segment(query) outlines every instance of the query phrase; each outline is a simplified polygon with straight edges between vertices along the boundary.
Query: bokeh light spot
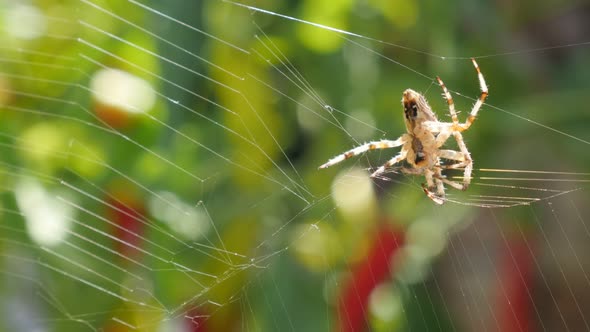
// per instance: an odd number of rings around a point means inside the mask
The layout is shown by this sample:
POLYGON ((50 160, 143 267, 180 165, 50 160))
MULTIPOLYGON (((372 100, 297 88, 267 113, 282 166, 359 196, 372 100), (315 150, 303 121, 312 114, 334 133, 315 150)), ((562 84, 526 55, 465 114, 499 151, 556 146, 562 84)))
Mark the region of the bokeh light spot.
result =
POLYGON ((46 33, 47 22, 45 16, 42 11, 38 8, 29 4, 17 3, 5 11, 5 29, 8 35, 12 36, 17 39, 30 40, 38 38, 42 36, 46 33))
POLYGON ((359 168, 353 168, 341 172, 335 178, 332 187, 332 196, 335 203, 345 220, 353 222, 363 222, 374 219, 376 211, 376 197, 373 188, 372 182, 367 172, 359 168))
POLYGON ((401 297, 394 287, 389 283, 383 283, 374 288, 369 297, 369 311, 376 320, 383 322, 388 322, 390 323, 403 314, 403 309, 401 297))
POLYGON ((337 235, 335 230, 329 224, 311 224, 307 223, 296 226, 293 233, 294 239, 294 250, 296 258, 305 266, 311 270, 318 271, 323 271, 333 265, 334 262, 341 253, 337 242, 337 235))
POLYGON ((149 211, 153 216, 167 224, 171 230, 186 239, 195 241, 205 236, 209 230, 210 226, 210 221, 202 205, 198 206, 192 206, 180 199, 176 194, 169 192, 159 192, 158 195, 153 195, 148 204, 149 211))
POLYGON ((59 157, 59 153, 64 152, 64 148, 66 145, 66 137, 63 136, 64 132, 51 123, 38 123, 28 128, 21 134, 20 141, 20 150, 24 158, 28 160, 32 163, 46 168, 50 168, 53 166, 55 159, 59 157))
POLYGON ((15 191, 16 202, 25 219, 28 233, 32 240, 40 245, 47 246, 54 246, 62 242, 66 237, 71 226, 71 220, 73 213, 73 207, 62 200, 54 193, 49 192, 37 181, 29 178, 21 181, 16 184, 15 191))
POLYGON ((148 112, 154 106, 156 98, 155 92, 148 82, 129 73, 121 70, 112 69, 102 69, 96 72, 92 78, 90 83, 90 87, 94 98, 99 104, 112 107, 121 111, 135 114, 148 112))

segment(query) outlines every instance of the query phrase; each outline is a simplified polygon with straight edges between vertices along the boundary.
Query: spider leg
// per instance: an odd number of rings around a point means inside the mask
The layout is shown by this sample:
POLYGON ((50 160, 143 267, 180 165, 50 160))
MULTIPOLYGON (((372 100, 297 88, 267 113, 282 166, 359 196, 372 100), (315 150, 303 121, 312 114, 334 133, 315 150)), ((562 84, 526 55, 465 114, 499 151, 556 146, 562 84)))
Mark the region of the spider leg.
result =
MULTIPOLYGON (((444 203, 444 188, 440 179, 435 179, 434 177, 436 173, 430 170, 425 170, 424 174, 427 184, 422 184, 422 188, 425 193, 431 200, 440 205, 444 203), (436 182, 436 187, 437 193, 432 192, 431 188, 434 188, 436 182)), ((438 173, 440 174, 440 169, 438 169, 438 173)))
POLYGON ((439 197, 444 198, 445 196, 444 186, 443 183, 442 179, 445 178, 442 176, 442 172, 440 168, 441 167, 437 167, 435 172, 434 175, 435 185, 436 183, 437 194, 439 197))
POLYGON ((444 203, 444 199, 441 198, 437 196, 432 192, 428 190, 424 184, 423 183, 422 188, 423 190, 427 196, 428 197, 437 204, 441 205, 444 203))
MULTIPOLYGON (((445 175, 444 177, 441 172, 440 174, 435 174, 435 180, 438 180, 454 188, 459 190, 463 190, 463 185, 451 180, 448 180, 445 175)), ((456 164, 450 165, 448 166, 453 166, 461 164, 462 163, 458 163, 456 164)), ((444 169, 451 168, 456 168, 454 167, 443 167, 444 169)))
POLYGON ((456 189, 461 190, 463 190, 463 185, 451 180, 449 180, 445 178, 441 178, 440 181, 441 181, 456 189))
MULTIPOLYGON (((450 150, 439 150, 439 156, 446 159, 459 161, 453 164, 447 165, 441 165, 441 169, 456 169, 466 167, 468 163, 465 159, 463 153, 458 151, 450 150)), ((441 177, 440 180, 445 183, 454 188, 460 190, 464 190, 464 185, 463 185, 451 180, 449 180, 445 177, 441 177)))
POLYGON ((426 185, 429 189, 434 187, 434 182, 433 178, 434 172, 430 170, 426 169, 428 170, 425 170, 424 174, 426 181, 426 185))
MULTIPOLYGON (((436 194, 431 192, 434 197, 435 198, 441 201, 444 201, 445 199, 445 195, 443 182, 442 180, 438 178, 434 178, 434 180, 436 187, 436 194)), ((428 197, 434 200, 433 197, 430 196, 428 197)))
POLYGON ((452 132, 451 130, 441 130, 439 134, 437 136, 435 142, 435 146, 438 148, 440 148, 448 139, 451 136, 452 132))
MULTIPOLYGON (((420 168, 416 169, 412 168, 401 168, 401 171, 406 174, 419 175, 424 175, 427 183, 422 185, 423 190, 428 197, 437 204, 443 204, 445 199, 445 195, 443 183, 452 182, 445 179, 441 172, 441 169, 436 165, 436 171, 420 168), (431 190, 436 187, 436 193, 431 190)), ((459 189, 463 187, 456 183, 448 183, 453 187, 459 189)))
POLYGON ((480 88, 481 92, 479 97, 469 115, 467 118, 465 123, 460 126, 461 131, 467 130, 475 120, 476 117, 479 110, 485 101, 488 95, 488 89, 484 78, 476 61, 472 58, 472 62, 477 72, 480 88))
MULTIPOLYGON (((460 132, 453 132, 454 137, 461 152, 460 152, 463 156, 464 160, 462 166, 461 163, 457 164, 457 167, 461 166, 465 167, 463 178, 463 185, 462 190, 466 190, 470 183, 473 166, 473 162, 468 151, 462 136, 460 132)), ((446 150, 440 150, 443 151, 448 151, 446 150)), ((449 165, 452 166, 454 165, 449 165)))
POLYGON ((322 169, 329 167, 352 157, 363 153, 370 150, 383 149, 388 148, 392 148, 400 146, 407 142, 409 138, 409 135, 405 134, 401 136, 401 137, 394 141, 390 140, 385 140, 369 142, 357 147, 350 150, 331 159, 327 162, 318 168, 322 169))
POLYGON ((375 177, 382 173, 388 168, 401 161, 405 159, 407 154, 407 150, 408 150, 406 146, 404 146, 400 152, 395 156, 377 169, 374 173, 371 174, 371 177, 375 177))
POLYGON ((446 87, 441 79, 437 76, 436 78, 443 91, 445 99, 446 99, 449 109, 449 113, 450 112, 453 124, 457 126, 459 125, 457 114, 455 110, 454 104, 452 96, 446 87))
MULTIPOLYGON (((436 78, 443 91, 449 107, 449 111, 451 115, 453 128, 458 131, 464 131, 468 129, 475 120, 476 117, 479 110, 485 101, 488 95, 488 89, 484 78, 478 65, 476 61, 472 58, 471 60, 476 70, 480 87, 481 92, 479 97, 472 109, 465 122, 461 124, 458 121, 457 115, 452 97, 452 96, 444 84, 442 80, 438 77, 436 78)), ((438 131, 442 131, 445 125, 444 123, 437 125, 439 126, 438 131)))
POLYGON ((422 124, 427 130, 434 134, 436 133, 447 132, 451 132, 455 126, 451 123, 435 121, 424 121, 422 124))
POLYGON ((420 168, 411 168, 403 167, 400 169, 402 172, 402 173, 410 175, 423 175, 424 173, 424 169, 420 168))
POLYGON ((447 165, 441 166, 444 168, 457 168, 462 167, 466 165, 466 162, 465 155, 461 152, 456 151, 452 150, 447 150, 443 149, 438 151, 438 156, 441 158, 458 161, 458 163, 447 165))

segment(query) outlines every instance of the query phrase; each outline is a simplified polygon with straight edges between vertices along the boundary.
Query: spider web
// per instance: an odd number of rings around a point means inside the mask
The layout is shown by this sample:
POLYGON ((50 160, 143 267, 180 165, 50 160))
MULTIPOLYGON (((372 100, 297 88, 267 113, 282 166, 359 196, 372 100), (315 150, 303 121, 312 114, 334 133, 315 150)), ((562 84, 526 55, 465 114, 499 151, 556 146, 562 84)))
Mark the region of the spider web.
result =
MULTIPOLYGON (((275 2, 252 6, 230 1, 173 2, 72 0, 36 2, 10 1, 2 4, 0 68, 0 172, 2 181, 0 258, 2 330, 306 331, 311 330, 432 330, 573 331, 590 329, 588 313, 590 279, 586 257, 588 239, 588 159, 587 108, 588 8, 581 4, 539 6, 513 32, 506 23, 494 36, 484 31, 499 24, 480 14, 493 10, 473 4, 455 12, 409 4, 302 2, 298 4, 275 2), (473 183, 465 193, 447 187, 447 203, 438 207, 423 194, 420 177, 400 174, 395 167, 376 181, 367 176, 395 153, 396 149, 368 153, 323 171, 316 168, 331 157, 369 140, 398 138, 405 130, 399 100, 403 90, 410 87, 424 94, 442 122, 451 118, 434 79, 439 74, 451 92, 463 120, 480 92, 469 58, 476 57, 491 92, 474 125, 463 136, 475 162, 473 183), (422 17, 438 17, 432 24, 442 28, 425 33, 419 23, 422 17)), ((508 10, 492 8, 499 21, 510 19, 508 10)), ((453 181, 462 181, 461 169, 444 173, 453 181)))

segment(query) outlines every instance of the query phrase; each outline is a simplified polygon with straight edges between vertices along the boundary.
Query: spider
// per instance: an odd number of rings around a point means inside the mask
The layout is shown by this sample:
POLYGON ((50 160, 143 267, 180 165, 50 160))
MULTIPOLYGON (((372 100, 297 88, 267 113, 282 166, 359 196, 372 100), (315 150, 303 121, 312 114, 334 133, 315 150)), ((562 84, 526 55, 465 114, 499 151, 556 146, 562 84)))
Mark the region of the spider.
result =
POLYGON ((444 183, 458 190, 466 190, 470 183, 473 166, 473 162, 461 133, 469 128, 475 120, 478 112, 488 95, 488 90, 484 78, 476 61, 472 58, 471 60, 476 70, 481 92, 479 97, 464 123, 459 122, 452 97, 442 80, 437 75, 436 79, 443 91, 443 95, 447 102, 452 122, 440 122, 434 113, 423 95, 411 89, 405 90, 401 101, 404 109, 406 132, 395 140, 384 139, 363 144, 333 158, 318 168, 323 169, 370 150, 391 148, 402 146, 401 151, 391 159, 372 173, 371 177, 376 177, 392 166, 405 160, 408 166, 400 168, 405 174, 424 175, 426 182, 422 187, 426 195, 437 204, 443 204, 445 200, 445 192, 444 183), (442 173, 442 169, 460 169, 464 168, 463 184, 447 179, 442 173), (441 148, 452 135, 458 144, 459 151, 441 148), (448 164, 441 163, 441 158, 452 162, 448 164))

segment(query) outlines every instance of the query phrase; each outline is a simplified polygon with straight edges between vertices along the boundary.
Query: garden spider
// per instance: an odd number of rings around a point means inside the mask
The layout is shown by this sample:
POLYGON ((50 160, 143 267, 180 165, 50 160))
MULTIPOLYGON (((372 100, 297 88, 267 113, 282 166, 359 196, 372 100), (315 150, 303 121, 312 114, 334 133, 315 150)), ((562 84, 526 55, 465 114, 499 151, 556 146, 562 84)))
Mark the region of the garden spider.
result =
POLYGON ((421 186, 428 197, 438 204, 443 204, 445 200, 445 194, 444 183, 458 190, 466 190, 470 183, 473 166, 472 160, 461 133, 469 128, 475 119, 488 94, 488 90, 483 76, 476 62, 473 58, 471 60, 477 72, 481 93, 464 123, 459 123, 452 97, 441 79, 436 77, 438 83, 442 89, 449 108, 452 122, 439 122, 423 95, 411 89, 404 90, 402 104, 404 108, 406 132, 396 140, 383 140, 366 143, 350 150, 331 159, 319 167, 323 169, 370 150, 390 148, 402 146, 401 151, 374 172, 370 177, 375 177, 385 172, 385 170, 406 159, 407 167, 401 167, 401 171, 407 174, 424 175, 427 182, 421 186), (442 173, 442 169, 459 169, 464 168, 463 184, 447 179, 442 173), (441 149, 450 136, 454 137, 460 151, 441 149), (453 161, 449 164, 442 164, 440 158, 453 161))

